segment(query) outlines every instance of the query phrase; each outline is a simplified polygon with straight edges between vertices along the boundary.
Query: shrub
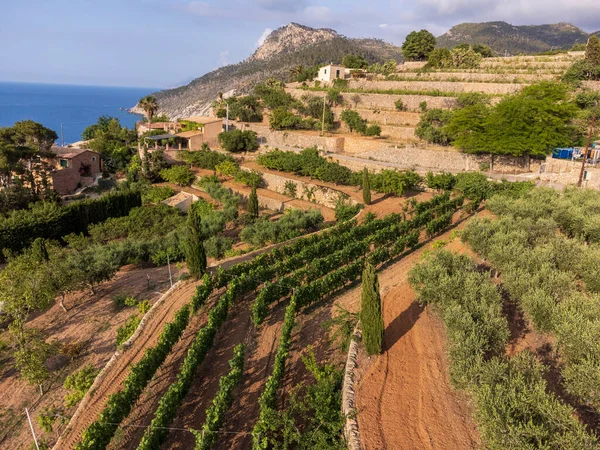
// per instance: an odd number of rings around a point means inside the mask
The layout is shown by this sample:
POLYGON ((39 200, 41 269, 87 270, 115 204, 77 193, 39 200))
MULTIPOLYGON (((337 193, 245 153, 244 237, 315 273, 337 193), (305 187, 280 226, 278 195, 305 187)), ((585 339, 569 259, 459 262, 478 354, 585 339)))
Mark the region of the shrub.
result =
POLYGON ((450 173, 443 172, 438 174, 433 174, 432 172, 428 172, 426 176, 426 183, 429 188, 439 190, 447 191, 451 191, 454 187, 457 181, 454 175, 450 173))
POLYGON ((251 152, 257 150, 259 146, 258 140, 256 132, 249 130, 230 130, 232 131, 223 132, 218 135, 218 140, 221 147, 228 151, 233 153, 242 152, 251 152))
POLYGON ((394 104, 397 111, 406 111, 406 108, 402 100, 403 99, 397 99, 394 104))
POLYGON ((427 110, 427 106, 428 106, 426 101, 423 101, 419 103, 419 108, 421 112, 426 112, 427 110))
POLYGON ((224 257, 227 251, 228 251, 233 247, 234 239, 226 237, 220 236, 212 236, 204 241, 204 247, 207 257, 211 257, 216 259, 220 259, 224 257))
POLYGON ((136 314, 129 317, 125 324, 117 328, 117 336, 116 340, 117 346, 121 346, 125 342, 132 336, 142 319, 136 314))
POLYGON ((371 125, 366 128, 365 133, 364 131, 365 136, 380 136, 382 131, 380 126, 378 125, 371 125))
POLYGON ((227 161, 231 162, 235 164, 235 159, 230 155, 215 151, 212 151, 206 147, 199 151, 181 151, 177 156, 188 164, 197 166, 203 169, 211 170, 215 170, 218 165, 227 161))
POLYGON ((195 174, 189 167, 185 166, 172 166, 171 168, 160 170, 160 176, 165 180, 172 183, 176 184, 180 186, 189 186, 195 178, 195 174))
POLYGON ((150 186, 143 192, 142 197, 142 202, 144 205, 149 204, 157 204, 170 197, 175 194, 175 190, 168 186, 150 186))
POLYGON ((253 224, 246 227, 241 231, 240 236, 243 241, 260 248, 268 243, 275 243, 285 241, 301 235, 307 231, 316 229, 323 223, 323 216, 319 210, 313 209, 306 211, 295 209, 285 211, 285 215, 275 222, 265 219, 259 219, 253 224))
POLYGON ((67 408, 73 406, 79 402, 84 396, 93 383, 99 370, 90 365, 87 365, 78 371, 71 374, 65 379, 64 388, 70 390, 70 391, 65 398, 65 405, 67 408))

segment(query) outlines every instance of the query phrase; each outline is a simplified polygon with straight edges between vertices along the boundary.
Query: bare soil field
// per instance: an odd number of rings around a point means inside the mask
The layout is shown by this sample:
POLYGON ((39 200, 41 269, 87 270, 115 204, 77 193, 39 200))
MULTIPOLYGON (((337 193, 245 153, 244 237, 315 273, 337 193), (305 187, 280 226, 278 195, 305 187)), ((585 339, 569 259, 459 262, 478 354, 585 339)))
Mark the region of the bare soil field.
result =
MULTIPOLYGON (((381 289, 385 330, 384 335, 384 353, 377 357, 367 357, 364 353, 359 356, 359 371, 357 379, 357 402, 359 429, 364 450, 381 449, 443 449, 454 450, 475 448, 479 443, 479 437, 466 399, 452 389, 449 382, 444 330, 441 322, 428 310, 420 307, 408 282, 408 271, 432 245, 429 243, 381 272, 379 278, 381 289)), ((361 290, 359 286, 339 298, 337 304, 351 311, 359 311, 361 290)), ((449 244, 449 248, 456 251, 467 251, 458 239, 449 244)), ((449 240, 452 231, 440 235, 436 240, 449 240)))
MULTIPOLYGON (((26 448, 33 442, 24 410, 27 406, 34 421, 34 427, 39 436, 50 444, 56 440, 56 435, 43 432, 34 420, 43 408, 63 408, 63 399, 67 392, 62 386, 65 378, 71 373, 86 365, 90 364, 99 369, 111 358, 116 349, 116 330, 135 312, 135 308, 126 308, 116 311, 111 300, 116 294, 123 293, 135 296, 139 299, 149 299, 153 304, 169 286, 169 277, 167 267, 141 269, 137 266, 126 266, 121 269, 112 281, 100 285, 95 295, 91 295, 88 290, 68 295, 65 300, 66 312, 56 303, 46 311, 35 315, 28 321, 27 326, 39 329, 61 343, 80 343, 84 345, 82 353, 71 361, 63 356, 52 357, 49 362, 52 373, 50 380, 44 384, 45 394, 40 398, 38 387, 28 384, 20 378, 11 363, 4 366, 0 378, 0 448, 13 449, 26 448)), ((63 410, 66 417, 74 413, 75 407, 63 410)), ((175 278, 178 274, 176 267, 172 266, 175 278)), ((1 339, 8 339, 4 332, 1 339)))

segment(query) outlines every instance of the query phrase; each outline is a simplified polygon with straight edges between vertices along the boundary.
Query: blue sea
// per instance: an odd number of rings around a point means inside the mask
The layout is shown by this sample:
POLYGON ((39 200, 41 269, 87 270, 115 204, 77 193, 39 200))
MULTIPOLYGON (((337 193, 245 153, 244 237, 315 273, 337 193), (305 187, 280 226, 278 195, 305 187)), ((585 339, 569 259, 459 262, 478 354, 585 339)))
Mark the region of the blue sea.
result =
POLYGON ((122 125, 132 128, 136 121, 140 120, 140 116, 128 113, 126 109, 134 106, 140 98, 158 90, 150 88, 91 86, 0 82, 0 127, 12 126, 15 122, 30 119, 56 131, 59 138, 57 143, 61 144, 61 133, 60 129, 62 124, 65 145, 81 140, 81 133, 89 125, 97 122, 99 116, 106 115, 118 118, 122 125))

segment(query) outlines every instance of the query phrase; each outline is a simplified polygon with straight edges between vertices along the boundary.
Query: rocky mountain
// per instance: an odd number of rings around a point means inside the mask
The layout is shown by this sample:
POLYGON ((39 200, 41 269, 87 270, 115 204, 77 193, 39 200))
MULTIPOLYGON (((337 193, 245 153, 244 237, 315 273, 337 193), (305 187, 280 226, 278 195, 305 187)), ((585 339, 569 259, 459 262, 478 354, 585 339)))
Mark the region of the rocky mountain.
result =
POLYGON ((322 42, 328 41, 339 36, 336 31, 329 29, 315 29, 295 23, 290 23, 288 26, 282 27, 270 33, 262 44, 247 61, 267 60, 277 55, 291 53, 295 52, 302 48, 322 42))
POLYGON ((437 38, 437 46, 449 48, 464 42, 471 44, 479 43, 489 45, 496 54, 502 55, 506 52, 512 55, 537 53, 554 49, 568 49, 578 43, 586 43, 589 35, 584 31, 574 25, 567 23, 540 25, 516 26, 503 22, 470 23, 464 23, 454 26, 445 34, 437 38))
MULTIPOLYGON (((172 118, 194 115, 205 115, 210 113, 210 104, 217 98, 220 91, 226 96, 243 94, 250 92, 254 86, 272 77, 288 81, 291 69, 298 65, 311 66, 333 62, 340 62, 344 56, 350 53, 359 54, 371 63, 394 59, 400 61, 402 57, 400 48, 376 39, 351 39, 343 36, 330 29, 316 29, 292 23, 272 32, 254 54, 242 62, 222 67, 193 80, 187 85, 154 93, 160 105, 159 114, 166 114, 172 118)), ((131 111, 140 112, 139 108, 135 107, 131 111)))

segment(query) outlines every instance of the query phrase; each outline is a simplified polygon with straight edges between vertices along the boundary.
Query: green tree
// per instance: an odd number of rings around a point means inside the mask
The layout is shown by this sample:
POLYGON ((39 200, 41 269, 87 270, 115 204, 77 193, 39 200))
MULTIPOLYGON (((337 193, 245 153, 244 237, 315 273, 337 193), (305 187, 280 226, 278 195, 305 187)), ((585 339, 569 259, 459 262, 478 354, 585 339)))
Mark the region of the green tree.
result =
POLYGON ((39 385, 40 392, 43 396, 43 388, 42 384, 49 376, 49 371, 45 364, 47 359, 51 352, 51 346, 40 336, 34 330, 30 330, 30 334, 25 341, 14 354, 16 368, 27 382, 33 385, 39 385))
POLYGON ((421 31, 413 31, 408 34, 402 46, 402 52, 407 60, 419 60, 417 61, 427 60, 428 56, 435 49, 436 40, 433 34, 423 28, 421 31))
POLYGON ((493 57, 493 53, 492 49, 488 46, 483 44, 475 44, 471 47, 475 52, 479 54, 484 58, 493 57))
POLYGON ((258 218, 259 212, 259 206, 257 193, 256 188, 254 185, 248 198, 248 202, 247 207, 249 215, 254 218, 258 218))
POLYGON ((591 35, 587 43, 585 54, 585 60, 591 64, 592 66, 596 67, 600 66, 600 38, 596 35, 591 35))
POLYGON ((204 245, 204 237, 202 231, 202 225, 200 215, 192 209, 188 213, 186 228, 186 236, 184 248, 188 270, 191 276, 197 279, 203 276, 206 271, 207 263, 204 245))
POLYGON ((341 64, 347 68, 352 69, 365 69, 368 67, 368 63, 362 56, 354 54, 347 54, 342 60, 341 64))
POLYGON ((366 131, 366 120, 362 119, 358 112, 351 110, 347 109, 342 112, 341 116, 341 120, 346 124, 351 132, 356 131, 362 134, 366 131))
POLYGON ((362 288, 361 311, 360 316, 363 334, 363 339, 367 351, 369 355, 380 354, 382 350, 384 326, 381 308, 381 302, 378 278, 374 267, 368 262, 363 270, 362 279, 362 288))
POLYGON ((369 205, 371 202, 371 193, 369 176, 368 169, 365 167, 363 170, 363 181, 362 185, 363 193, 363 200, 366 205, 369 205))
POLYGON ((445 68, 451 65, 452 59, 452 54, 450 50, 446 48, 435 48, 428 56, 428 65, 433 68, 445 68))
POLYGON ((223 132, 218 135, 218 140, 221 147, 230 152, 251 152, 257 150, 259 146, 258 140, 256 132, 249 130, 241 131, 243 130, 230 130, 232 131, 223 132))
POLYGON ((144 97, 139 101, 139 105, 144 111, 147 117, 149 123, 152 123, 152 119, 155 113, 158 111, 159 107, 157 100, 154 96, 149 95, 144 97))
POLYGON ((46 263, 49 259, 49 255, 46 246, 44 238, 36 238, 32 244, 32 255, 35 261, 36 260, 41 264, 46 263))
POLYGON ((188 186, 192 183, 195 178, 194 172, 187 166, 174 166, 160 171, 160 176, 165 180, 169 182, 174 183, 180 186, 188 186))

